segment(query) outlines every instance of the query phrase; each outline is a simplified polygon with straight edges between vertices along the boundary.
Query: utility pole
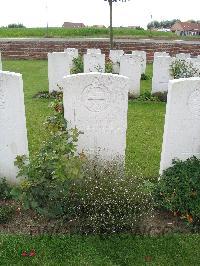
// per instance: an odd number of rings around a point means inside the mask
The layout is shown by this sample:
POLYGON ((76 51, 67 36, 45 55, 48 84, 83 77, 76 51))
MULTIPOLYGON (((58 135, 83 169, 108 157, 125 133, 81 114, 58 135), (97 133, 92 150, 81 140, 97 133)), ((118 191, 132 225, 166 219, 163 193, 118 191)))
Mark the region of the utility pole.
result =
POLYGON ((113 1, 111 0, 109 0, 110 10, 110 48, 112 51, 113 47, 113 33, 112 18, 112 13, 113 15, 112 10, 112 5, 113 1))
POLYGON ((48 20, 48 3, 46 0, 46 17, 47 21, 46 26, 46 37, 50 36, 49 35, 49 31, 48 20))
POLYGON ((110 48, 112 51, 113 47, 113 24, 112 26, 113 18, 113 2, 119 2, 117 1, 122 2, 126 2, 131 0, 105 0, 103 1, 108 1, 110 9, 110 48))

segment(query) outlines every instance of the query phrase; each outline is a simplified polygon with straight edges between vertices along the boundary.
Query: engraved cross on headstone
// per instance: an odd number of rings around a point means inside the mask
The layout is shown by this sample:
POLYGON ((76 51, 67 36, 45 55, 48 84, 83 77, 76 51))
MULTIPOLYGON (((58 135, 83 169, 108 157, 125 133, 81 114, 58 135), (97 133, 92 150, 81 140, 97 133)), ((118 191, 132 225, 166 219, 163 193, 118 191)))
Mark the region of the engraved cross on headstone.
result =
POLYGON ((95 92, 95 93, 91 95, 88 97, 88 101, 90 101, 90 103, 93 107, 93 108, 97 109, 96 108, 98 109, 101 108, 102 103, 106 100, 105 98, 105 94, 102 92, 95 92))

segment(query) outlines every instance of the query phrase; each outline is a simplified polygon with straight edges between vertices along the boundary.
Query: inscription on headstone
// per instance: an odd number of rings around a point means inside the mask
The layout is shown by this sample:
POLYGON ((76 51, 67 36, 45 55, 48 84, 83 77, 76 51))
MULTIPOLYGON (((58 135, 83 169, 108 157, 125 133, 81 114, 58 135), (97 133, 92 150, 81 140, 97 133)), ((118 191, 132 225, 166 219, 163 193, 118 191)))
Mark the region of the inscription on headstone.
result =
POLYGON ((128 86, 129 88, 128 78, 117 75, 96 73, 84 74, 72 75, 65 78, 63 82, 64 92, 63 98, 64 100, 64 112, 66 120, 69 122, 69 127, 72 128, 77 127, 80 131, 84 133, 79 136, 78 147, 78 152, 84 152, 87 156, 92 158, 97 157, 102 160, 117 160, 124 161, 126 144, 127 115, 128 101, 128 86))

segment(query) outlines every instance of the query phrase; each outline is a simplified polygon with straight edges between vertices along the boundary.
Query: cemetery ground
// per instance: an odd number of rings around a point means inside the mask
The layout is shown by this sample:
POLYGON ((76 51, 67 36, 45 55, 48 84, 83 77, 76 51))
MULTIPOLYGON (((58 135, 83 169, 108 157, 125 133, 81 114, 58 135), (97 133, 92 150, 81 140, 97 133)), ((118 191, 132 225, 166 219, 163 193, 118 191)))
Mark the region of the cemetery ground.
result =
MULTIPOLYGON (((149 262, 153 265, 199 265, 200 257, 200 236, 197 234, 190 234, 180 222, 177 223, 186 234, 167 234, 164 236, 138 236, 122 234, 107 237, 99 236, 79 236, 75 235, 57 236, 33 236, 17 235, 23 232, 29 233, 27 228, 33 214, 31 212, 27 212, 11 224, 8 230, 1 226, 0 243, 0 261, 1 265, 24 265, 28 264, 53 265, 144 265, 149 262), (22 252, 26 251, 30 254, 31 249, 35 251, 35 255, 32 256, 22 257, 22 252)), ((158 175, 164 122, 165 108, 165 103, 155 101, 145 101, 143 96, 143 100, 129 100, 127 141, 126 160, 126 167, 134 176, 140 176, 148 181, 157 179, 158 175)), ((34 98, 37 93, 48 89, 47 70, 47 60, 10 60, 2 62, 4 70, 6 70, 23 73, 26 113, 30 155, 31 157, 39 148, 43 140, 48 139, 43 124, 47 116, 51 114, 51 110, 48 106, 51 100, 34 98)), ((149 92, 151 88, 151 79, 142 81, 142 93, 149 92)), ((147 75, 152 75, 152 65, 148 65, 147 71, 147 75)), ((154 221, 158 225, 162 225, 163 216, 154 221)), ((173 223, 176 219, 167 215, 166 220, 173 223)))

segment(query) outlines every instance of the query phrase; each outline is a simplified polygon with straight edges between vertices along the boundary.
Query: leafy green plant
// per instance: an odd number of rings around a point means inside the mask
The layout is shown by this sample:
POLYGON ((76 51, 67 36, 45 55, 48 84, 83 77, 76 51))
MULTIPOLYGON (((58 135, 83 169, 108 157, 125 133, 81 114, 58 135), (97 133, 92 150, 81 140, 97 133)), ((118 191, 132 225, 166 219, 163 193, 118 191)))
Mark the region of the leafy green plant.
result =
POLYGON ((14 214, 15 210, 13 206, 3 205, 4 206, 0 206, 0 224, 3 224, 9 222, 10 218, 11 220, 14 214))
POLYGON ((174 160, 172 167, 166 169, 157 184, 155 190, 155 202, 157 202, 157 206, 168 210, 176 214, 181 216, 191 223, 200 223, 200 160, 195 157, 190 158, 185 161, 178 160, 174 160))
POLYGON ((83 73, 84 71, 83 57, 82 56, 78 56, 78 57, 73 59, 73 65, 74 65, 72 69, 71 70, 71 74, 74 74, 83 73))
POLYGON ((61 95, 62 97, 62 92, 60 91, 54 91, 50 93, 47 91, 41 91, 37 93, 33 96, 33 98, 40 99, 55 99, 61 95))
POLYGON ((142 223, 144 219, 152 214, 152 199, 150 190, 142 179, 126 176, 123 167, 118 169, 118 164, 106 165, 104 162, 103 166, 96 161, 92 162, 86 159, 85 154, 76 155, 76 144, 79 133, 77 129, 67 130, 67 123, 64 118, 63 111, 62 99, 61 95, 58 95, 51 105, 54 110, 54 115, 46 119, 46 126, 50 136, 47 142, 45 142, 40 150, 28 162, 26 157, 22 156, 17 158, 16 163, 19 169, 19 176, 23 178, 18 187, 13 188, 12 195, 22 203, 25 209, 32 209, 41 214, 49 218, 61 219, 67 224, 72 223, 75 232, 105 234, 119 232, 135 231, 142 223))
POLYGON ((0 181, 0 200, 6 200, 11 199, 11 193, 10 195, 12 188, 13 187, 9 184, 8 183, 6 180, 6 178, 1 178, 0 181))
POLYGON ((138 97, 137 96, 137 101, 159 101, 159 98, 155 96, 151 95, 151 93, 147 91, 146 92, 142 94, 138 97))
POLYGON ((112 63, 110 60, 106 62, 105 67, 105 72, 108 73, 112 73, 113 72, 113 68, 112 63))
POLYGON ((62 215, 62 209, 63 201, 68 191, 68 184, 75 178, 80 177, 80 171, 81 161, 78 156, 75 155, 76 149, 76 144, 79 133, 77 129, 67 130, 67 122, 64 118, 62 100, 62 95, 58 94, 56 100, 52 102, 51 106, 54 110, 54 115, 47 118, 45 125, 49 133, 49 139, 43 145, 39 151, 28 161, 25 156, 17 156, 16 163, 19 169, 18 177, 23 177, 23 179, 20 183, 20 186, 13 189, 12 194, 15 198, 21 201, 26 209, 31 208, 44 215, 51 217, 57 217, 62 215))
POLYGON ((196 68, 195 68, 191 62, 186 62, 188 61, 182 60, 177 59, 173 61, 171 65, 171 73, 174 79, 184 78, 188 78, 198 76, 200 77, 200 71, 196 68))
POLYGON ((167 102, 167 92, 155 92, 157 93, 153 93, 152 96, 157 98, 159 101, 163 102, 167 102))
POLYGON ((150 76, 144 73, 142 73, 141 76, 141 80, 150 80, 152 78, 150 76))

